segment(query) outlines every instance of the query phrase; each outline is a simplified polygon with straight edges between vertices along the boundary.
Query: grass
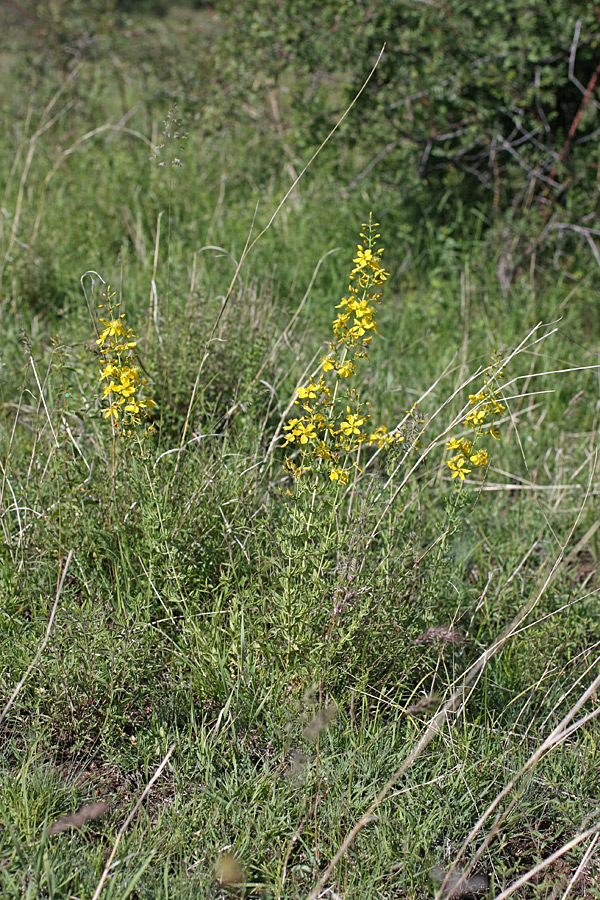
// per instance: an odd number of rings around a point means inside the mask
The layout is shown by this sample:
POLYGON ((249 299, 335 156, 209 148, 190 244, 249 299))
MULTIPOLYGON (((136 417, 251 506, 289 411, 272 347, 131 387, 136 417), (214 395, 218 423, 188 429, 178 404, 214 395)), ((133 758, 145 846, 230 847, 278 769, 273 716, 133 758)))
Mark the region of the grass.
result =
MULTIPOLYGON (((239 269, 243 248, 269 221, 290 184, 290 173, 270 160, 286 157, 280 132, 246 122, 205 137, 188 110, 174 111, 170 20, 155 29, 144 21, 134 42, 117 28, 112 38, 127 67, 100 51, 81 60, 77 78, 47 64, 43 76, 14 40, 3 144, 2 333, 0 473, 3 543, 1 562, 0 893, 5 898, 209 898, 230 897, 432 898, 441 886, 432 873, 471 867, 467 877, 485 876, 484 897, 597 897, 598 743, 597 316, 597 273, 583 256, 577 281, 544 263, 515 277, 507 292, 496 276, 500 251, 476 236, 459 248, 426 223, 417 230, 373 179, 349 194, 318 158, 239 269), (282 431, 294 393, 324 351, 362 221, 372 207, 378 211, 389 279, 361 381, 375 422, 403 422, 416 400, 426 428, 418 446, 363 453, 364 470, 349 489, 295 485, 283 468, 282 431), (90 269, 117 288, 157 407, 157 435, 125 447, 103 416, 100 362, 80 279, 90 269), (456 433, 494 347, 504 352, 506 412, 487 476, 451 482, 443 441, 456 433), (74 827, 62 818, 101 801, 109 810, 74 827)), ((94 312, 101 284, 82 281, 94 312)), ((181 66, 195 46, 182 40, 181 66)))

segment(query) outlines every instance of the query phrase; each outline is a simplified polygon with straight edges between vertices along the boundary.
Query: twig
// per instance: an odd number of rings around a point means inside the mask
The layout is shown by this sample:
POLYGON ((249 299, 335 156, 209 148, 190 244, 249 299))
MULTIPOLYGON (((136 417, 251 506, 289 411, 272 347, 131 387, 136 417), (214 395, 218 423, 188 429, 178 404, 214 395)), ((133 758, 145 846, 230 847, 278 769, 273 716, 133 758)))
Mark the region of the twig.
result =
MULTIPOLYGON (((574 35, 570 50, 569 60, 568 77, 571 82, 585 95, 586 93, 586 89, 576 77, 574 73, 574 69, 576 56, 582 24, 582 20, 576 20, 574 35)), ((592 100, 593 105, 600 109, 600 105, 597 101, 592 100)))
MULTIPOLYGON (((590 101, 600 73, 600 62, 596 67, 585 90, 574 76, 574 64, 581 25, 581 21, 577 21, 570 54, 569 67, 569 78, 583 92, 584 96, 572 122, 566 139, 559 155, 559 159, 561 163, 565 161, 569 148, 574 137, 585 109, 590 101)), ((550 215, 553 203, 549 202, 547 206, 542 222, 546 223, 550 215)), ((547 184, 541 196, 541 201, 547 200, 549 193, 549 185, 547 184)), ((557 173, 559 163, 556 162, 548 178, 553 179, 557 173)), ((563 188, 567 187, 572 179, 571 175, 564 181, 563 188)))
POLYGON ((501 135, 497 135, 498 140, 503 149, 509 153, 525 170, 530 175, 545 183, 547 192, 549 187, 553 187, 559 190, 563 189, 564 185, 554 180, 553 175, 555 175, 557 170, 557 166, 554 167, 549 177, 545 176, 540 170, 528 165, 516 151, 501 135))
POLYGON ((586 227, 568 223, 555 223, 550 226, 549 230, 556 229, 559 231, 559 242, 562 237, 563 231, 569 230, 582 235, 586 240, 598 265, 600 266, 600 252, 597 247, 595 242, 592 237, 592 234, 598 236, 600 233, 597 229, 586 228, 586 227))

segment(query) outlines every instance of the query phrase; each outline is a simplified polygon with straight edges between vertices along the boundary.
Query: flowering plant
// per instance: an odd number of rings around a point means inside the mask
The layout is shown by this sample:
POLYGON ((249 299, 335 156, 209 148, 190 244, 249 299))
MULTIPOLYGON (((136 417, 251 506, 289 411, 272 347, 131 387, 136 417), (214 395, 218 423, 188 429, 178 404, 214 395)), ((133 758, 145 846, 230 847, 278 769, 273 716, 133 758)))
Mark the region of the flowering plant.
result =
POLYGON ((484 386, 478 393, 469 395, 470 404, 475 408, 463 418, 463 426, 475 431, 473 441, 464 437, 450 439, 446 444, 447 449, 459 451, 446 463, 452 472, 452 477, 462 483, 474 468, 487 468, 489 464, 488 450, 476 446, 482 437, 487 436, 499 440, 500 436, 496 421, 506 410, 506 406, 500 401, 501 391, 493 385, 504 377, 498 354, 494 351, 492 362, 487 371, 487 376, 484 380, 484 386))
POLYGON ((380 236, 370 214, 368 223, 364 224, 351 272, 348 293, 335 308, 340 310, 332 324, 334 339, 329 342, 329 352, 321 361, 321 373, 317 381, 311 376, 307 384, 297 387, 295 403, 303 410, 299 416, 288 420, 284 427, 285 435, 284 447, 297 446, 302 453, 299 466, 287 457, 285 467, 298 478, 312 470, 311 459, 321 461, 330 481, 345 484, 349 478, 348 456, 364 445, 383 447, 405 439, 400 433, 389 433, 383 424, 372 430, 369 425, 368 401, 363 403, 355 381, 360 363, 368 357, 368 347, 377 329, 375 314, 382 297, 381 287, 389 276, 382 263, 383 248, 376 248, 380 236))
MULTIPOLYGON (((146 386, 146 382, 141 373, 136 352, 137 341, 132 329, 127 328, 124 322, 125 314, 119 312, 120 302, 114 303, 115 293, 108 285, 102 296, 104 303, 99 305, 100 309, 107 308, 107 318, 100 317, 103 328, 96 342, 99 346, 103 359, 100 381, 105 381, 103 399, 109 401, 103 415, 110 420, 114 430, 121 435, 129 434, 135 426, 139 426, 144 418, 150 418, 150 411, 155 404, 151 398, 141 396, 141 392, 146 386)), ((146 429, 147 435, 153 431, 153 427, 146 429)))

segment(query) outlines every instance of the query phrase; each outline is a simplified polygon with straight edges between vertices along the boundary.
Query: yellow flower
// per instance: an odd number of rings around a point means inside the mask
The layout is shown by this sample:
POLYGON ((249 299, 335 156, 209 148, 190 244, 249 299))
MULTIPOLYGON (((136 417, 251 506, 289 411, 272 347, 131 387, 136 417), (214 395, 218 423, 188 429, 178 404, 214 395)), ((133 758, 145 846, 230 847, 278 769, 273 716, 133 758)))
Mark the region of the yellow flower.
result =
POLYGON ((364 316, 371 317, 373 311, 369 304, 367 300, 361 300, 363 301, 353 303, 352 310, 357 318, 360 318, 364 316))
POLYGON ((113 404, 105 410, 103 414, 105 419, 111 417, 115 420, 118 420, 118 408, 116 404, 113 404))
POLYGON ((110 393, 117 393, 118 387, 115 382, 112 381, 104 387, 103 398, 104 400, 110 393))
POLYGON ((284 436, 286 443, 292 443, 296 441, 301 444, 306 444, 317 437, 315 428, 315 424, 310 422, 306 424, 300 419, 291 419, 283 429, 290 433, 284 436))
POLYGON ((139 425, 141 412, 148 418, 150 408, 156 404, 148 398, 140 399, 139 390, 146 385, 139 368, 135 363, 136 358, 135 350, 137 343, 132 330, 127 328, 124 323, 125 314, 116 314, 120 304, 113 305, 113 300, 116 295, 108 286, 103 296, 108 310, 108 317, 99 319, 105 327, 98 338, 97 343, 104 358, 99 380, 105 381, 103 393, 103 400, 108 398, 109 406, 104 412, 104 417, 110 420, 118 433, 127 433, 133 425, 139 425))
POLYGON ((117 366, 113 363, 109 361, 101 373, 100 380, 107 378, 112 378, 118 374, 119 370, 117 366))
POLYGON ((334 321, 333 324, 333 329, 336 335, 343 330, 347 323, 350 318, 350 313, 340 313, 334 321))
MULTIPOLYGON (((376 307, 382 296, 376 287, 384 282, 388 275, 383 269, 381 258, 382 249, 377 249, 377 226, 370 217, 361 234, 362 244, 358 244, 352 267, 348 291, 336 306, 337 314, 332 323, 334 339, 329 341, 329 352, 320 361, 321 372, 317 383, 311 377, 310 382, 296 389, 295 403, 305 412, 300 418, 290 419, 284 427, 284 448, 293 444, 302 451, 301 461, 304 465, 309 455, 323 461, 329 461, 329 465, 320 464, 319 471, 328 474, 330 481, 346 483, 348 474, 342 462, 364 442, 382 447, 404 439, 401 435, 388 435, 384 427, 377 429, 368 437, 363 431, 370 417, 366 412, 361 414, 360 410, 368 407, 368 403, 361 400, 360 389, 350 381, 357 373, 359 359, 368 359, 367 348, 376 331, 376 307), (333 371, 334 377, 326 376, 333 371)), ((286 466, 297 478, 304 466, 294 467, 286 462, 286 466)))
POLYGON ((126 330, 119 319, 107 321, 108 320, 101 319, 100 321, 104 323, 107 326, 100 335, 96 342, 98 345, 102 346, 108 338, 117 337, 125 333, 126 330))
POLYGON ((138 400, 133 400, 124 407, 126 411, 131 413, 135 415, 139 415, 142 411, 149 408, 154 405, 154 401, 148 398, 138 400))
POLYGON ((317 395, 314 389, 314 385, 312 384, 307 387, 303 387, 299 388, 297 392, 300 399, 315 399, 317 395))
POLYGON ((459 439, 453 438, 445 444, 448 449, 458 449, 462 455, 468 457, 470 454, 473 446, 472 441, 465 439, 459 439))
POLYGON ((290 433, 284 436, 286 443, 291 443, 295 442, 296 434, 296 429, 301 420, 298 419, 290 419, 287 425, 284 426, 284 430, 290 433))
POLYGON ((348 472, 339 467, 331 470, 329 475, 330 481, 338 481, 342 484, 346 484, 348 481, 348 472))
POLYGON ((393 434, 387 434, 387 428, 383 425, 381 425, 372 432, 368 439, 368 444, 377 444, 378 448, 388 447, 395 443, 400 443, 404 441, 404 436, 399 433, 393 434))
MULTIPOLYGON (((371 248, 365 248, 361 245, 357 245, 358 248, 357 255, 353 260, 356 265, 352 271, 351 277, 359 273, 359 283, 366 286, 368 280, 372 283, 377 284, 381 284, 389 277, 389 273, 384 270, 381 263, 380 256, 383 252, 383 248, 381 248, 374 254, 371 248)), ((378 235, 375 235, 371 240, 375 241, 378 235)))
POLYGON ((365 417, 356 416, 350 413, 350 407, 347 407, 347 416, 346 420, 341 422, 340 427, 340 431, 347 436, 356 435, 360 434, 360 427, 365 423, 365 417))
POLYGON ((328 460, 333 460, 333 454, 324 441, 320 440, 313 450, 314 454, 317 458, 328 460))
POLYGON ((481 449, 474 454, 469 457, 470 462, 476 467, 482 466, 487 467, 489 463, 488 454, 487 450, 481 449))
MULTIPOLYGON (((463 422, 464 427, 471 427, 476 433, 476 440, 481 436, 491 435, 496 440, 500 440, 500 433, 496 424, 489 421, 502 415, 506 410, 506 406, 498 398, 501 394, 500 388, 494 391, 491 386, 499 379, 503 377, 496 351, 493 352, 492 362, 487 371, 487 376, 483 381, 484 387, 476 393, 468 395, 470 404, 477 407, 464 417, 463 422)), ((482 448, 473 453, 474 442, 463 438, 451 438, 446 445, 448 449, 458 450, 458 454, 446 464, 452 469, 452 477, 464 481, 465 475, 472 471, 467 466, 480 467, 488 467, 489 463, 488 451, 482 448)))
POLYGON ((484 406, 468 414, 463 421, 464 426, 467 427, 479 428, 484 422, 488 411, 484 406))
POLYGON ((470 394, 469 397, 470 403, 473 405, 484 400, 485 396, 483 389, 476 394, 470 394))
POLYGON ((315 425, 311 423, 306 425, 300 423, 297 427, 295 433, 298 439, 301 444, 307 444, 310 440, 314 440, 317 437, 315 429, 315 425))
POLYGON ((360 269, 364 268, 372 263, 373 255, 371 249, 364 249, 362 245, 357 245, 358 249, 357 257, 352 260, 358 266, 356 267, 360 269))
POLYGON ((452 477, 453 479, 458 477, 461 481, 464 481, 467 474, 470 474, 471 470, 466 468, 466 459, 458 454, 446 463, 452 471, 452 477))

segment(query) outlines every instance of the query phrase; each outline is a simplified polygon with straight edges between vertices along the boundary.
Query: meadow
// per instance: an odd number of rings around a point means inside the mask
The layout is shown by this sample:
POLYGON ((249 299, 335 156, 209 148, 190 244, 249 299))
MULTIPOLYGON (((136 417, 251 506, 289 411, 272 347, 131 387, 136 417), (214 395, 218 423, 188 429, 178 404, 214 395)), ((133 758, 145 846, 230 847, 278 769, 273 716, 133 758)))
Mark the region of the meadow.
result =
MULTIPOLYGON (((542 168, 493 169, 487 197, 459 179, 462 148, 451 167, 424 174, 431 150, 391 165, 393 136, 366 120, 394 33, 370 35, 377 49, 357 76, 348 57, 333 72, 307 67, 278 37, 280 5, 260 0, 242 29, 227 3, 198 7, 65 2, 6 5, 0 47, 2 95, 0 249, 0 896, 9 900, 123 900, 245 897, 368 900, 439 898, 600 898, 600 648, 598 473, 600 265, 591 210, 597 193, 597 160, 566 176, 567 153, 542 168), (265 66, 277 50, 286 65, 277 78, 265 66), (551 193, 558 178, 579 194, 551 193)), ((580 90, 563 140, 591 152, 597 89, 580 90)), ((332 5, 292 3, 298 21, 317 21, 332 5)), ((564 72, 580 48, 568 36, 564 72)), ((582 22, 567 11, 581 45, 582 22)))

